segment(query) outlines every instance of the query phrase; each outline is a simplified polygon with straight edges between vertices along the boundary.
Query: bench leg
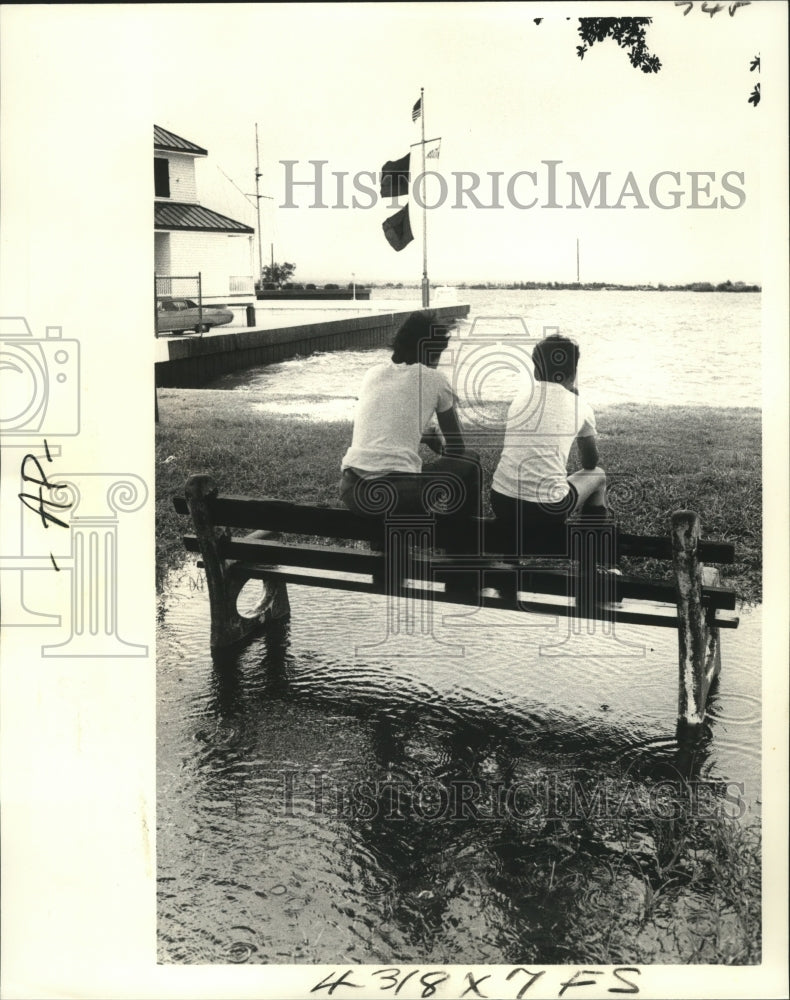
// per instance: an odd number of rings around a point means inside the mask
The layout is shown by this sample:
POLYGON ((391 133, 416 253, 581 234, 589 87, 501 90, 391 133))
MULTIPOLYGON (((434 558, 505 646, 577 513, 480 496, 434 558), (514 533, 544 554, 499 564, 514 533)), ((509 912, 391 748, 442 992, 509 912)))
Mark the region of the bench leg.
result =
POLYGON ((263 625, 286 619, 290 616, 290 604, 285 582, 278 579, 268 579, 263 581, 263 596, 255 608, 252 617, 258 620, 263 625))
POLYGON ((220 544, 223 534, 216 529, 210 514, 209 502, 217 493, 216 487, 207 475, 191 476, 186 485, 185 494, 199 543, 206 576, 210 602, 211 626, 210 644, 212 651, 223 650, 241 643, 250 638, 273 620, 287 616, 289 609, 286 585, 280 581, 264 581, 264 597, 250 617, 240 615, 237 608, 237 598, 248 579, 233 570, 233 564, 224 559, 220 551, 220 544))
MULTIPOLYGON (((721 671, 720 629, 713 624, 706 624, 707 632, 707 638, 705 660, 705 695, 706 701, 709 690, 721 671)), ((721 581, 719 571, 716 567, 702 566, 702 586, 721 586, 721 581)))
POLYGON ((237 604, 239 595, 250 578, 242 573, 234 571, 236 564, 227 561, 224 565, 224 581, 219 599, 215 602, 212 598, 212 589, 209 583, 209 593, 211 609, 211 651, 225 650, 241 644, 259 634, 265 628, 273 623, 287 619, 290 614, 290 607, 286 585, 283 581, 276 579, 262 581, 262 597, 249 615, 240 615, 237 604))
POLYGON ((698 729, 704 721, 709 690, 721 667, 719 629, 708 624, 702 599, 703 583, 713 584, 718 582, 718 570, 703 567, 697 556, 700 533, 699 516, 689 511, 677 511, 672 516, 673 561, 677 588, 679 664, 678 731, 685 733, 698 729))

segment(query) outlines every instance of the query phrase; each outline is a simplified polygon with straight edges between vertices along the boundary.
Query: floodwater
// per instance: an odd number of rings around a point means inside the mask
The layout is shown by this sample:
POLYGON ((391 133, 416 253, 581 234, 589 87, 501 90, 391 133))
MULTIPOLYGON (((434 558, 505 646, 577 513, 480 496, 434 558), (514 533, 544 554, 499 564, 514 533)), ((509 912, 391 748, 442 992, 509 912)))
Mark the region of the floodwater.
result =
MULTIPOLYGON (((535 341, 556 329, 576 339, 581 349, 579 387, 593 407, 623 403, 649 403, 655 405, 761 407, 761 298, 760 294, 615 291, 469 291, 458 294, 472 309, 440 362, 465 409, 466 420, 473 419, 476 403, 510 400, 532 371, 530 352, 535 341)), ((356 391, 367 368, 389 357, 390 351, 382 350, 326 353, 223 376, 208 386, 251 393, 251 405, 273 412, 302 413, 325 419, 351 419, 356 391)))
MULTIPOLYGON (((713 821, 733 831, 755 829, 760 817, 761 608, 744 608, 738 630, 722 630, 722 671, 702 737, 691 745, 676 741, 677 631, 631 626, 571 634, 565 619, 403 601, 289 585, 291 622, 254 641, 239 654, 213 662, 209 652, 209 606, 202 573, 188 560, 165 581, 158 608, 158 925, 160 961, 180 963, 416 963, 717 962, 720 947, 738 962, 748 961, 733 923, 738 904, 724 898, 714 875, 713 821)), ((595 373, 598 404, 643 397, 650 380, 653 401, 759 406, 759 353, 745 371, 738 351, 717 340, 717 370, 685 351, 682 400, 669 369, 676 351, 656 342, 629 379, 615 369, 619 349, 584 320, 586 332, 598 336, 581 351, 595 373), (721 399, 714 388, 728 364, 737 374, 721 399)), ((222 383, 250 395, 250 405, 329 417, 349 413, 357 377, 371 362, 371 352, 344 352, 274 365, 222 383)), ((740 329, 740 344, 759 345, 759 295, 684 295, 740 329)), ((563 293, 562 308, 567 333, 583 321, 583 293, 563 293)), ((651 294, 665 313, 655 330, 669 328, 674 293, 651 294)), ((701 337, 702 319, 689 317, 675 344, 701 337)), ((508 365, 500 365, 485 398, 498 398, 508 365)), ((545 321, 560 293, 509 293, 543 298, 545 321)), ((243 597, 253 602, 258 584, 250 583, 243 597)), ((625 297, 614 308, 629 313, 625 297)))
MULTIPOLYGON (((754 823, 760 814, 760 608, 742 611, 740 629, 722 631, 723 669, 702 739, 688 748, 676 743, 677 635, 675 629, 619 627, 614 635, 570 635, 564 619, 436 605, 431 620, 402 620, 396 635, 386 598, 290 586, 291 621, 232 657, 213 663, 208 651, 208 598, 198 571, 187 567, 172 574, 160 601, 158 645, 158 864, 160 961, 196 963, 491 963, 591 961, 706 961, 696 938, 675 928, 678 912, 716 913, 722 906, 704 880, 679 881, 660 898, 655 927, 641 923, 642 883, 667 856, 660 837, 707 844, 707 821, 714 812, 732 826, 754 823), (609 916, 617 890, 634 912, 623 916, 625 941, 613 951, 595 953, 592 935, 580 931, 578 912, 597 896, 609 916), (679 835, 658 800, 643 801, 663 785, 699 789, 704 806, 679 835), (583 807, 596 791, 603 796, 588 822, 583 807), (570 804, 568 786, 585 788, 588 798, 570 804), (622 805, 632 790, 643 805, 622 805)), ((708 933, 697 918, 693 933, 708 933)))

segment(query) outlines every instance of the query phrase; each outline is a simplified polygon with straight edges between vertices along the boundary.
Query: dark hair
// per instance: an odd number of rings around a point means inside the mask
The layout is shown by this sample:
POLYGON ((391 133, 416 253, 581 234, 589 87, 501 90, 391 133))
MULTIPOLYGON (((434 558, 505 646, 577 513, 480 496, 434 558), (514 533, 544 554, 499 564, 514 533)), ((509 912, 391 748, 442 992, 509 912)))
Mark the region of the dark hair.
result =
POLYGON ((569 386, 573 384, 576 374, 580 352, 578 344, 572 339, 560 334, 552 334, 537 343, 532 352, 532 357, 535 367, 535 376, 538 381, 552 382, 569 386))
POLYGON ((398 364, 402 363, 409 364, 420 363, 427 364, 436 359, 446 347, 454 325, 435 320, 437 319, 434 311, 412 313, 398 330, 392 343, 392 361, 398 364))

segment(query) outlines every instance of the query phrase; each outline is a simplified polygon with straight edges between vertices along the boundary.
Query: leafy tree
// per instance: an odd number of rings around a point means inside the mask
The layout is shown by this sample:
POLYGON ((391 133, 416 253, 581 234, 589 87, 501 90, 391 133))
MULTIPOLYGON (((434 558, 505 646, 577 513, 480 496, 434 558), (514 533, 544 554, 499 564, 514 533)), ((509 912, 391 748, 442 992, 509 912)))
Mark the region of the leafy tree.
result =
MULTIPOLYGON (((577 46, 577 54, 581 60, 591 46, 608 38, 615 40, 619 46, 627 51, 632 65, 646 73, 657 72, 661 69, 660 59, 649 53, 646 40, 646 27, 652 23, 651 17, 602 18, 582 18, 578 19, 578 34, 584 44, 577 46)), ((539 25, 544 18, 534 18, 534 22, 539 25)))
MULTIPOLYGON (((756 108, 760 101, 761 97, 760 89, 761 89, 759 81, 755 86, 751 94, 748 99, 748 102, 752 104, 756 108)), ((752 72, 756 69, 759 74, 761 62, 759 54, 755 56, 750 64, 750 72, 752 72)))
POLYGON ((296 265, 288 262, 276 263, 264 266, 262 270, 261 280, 265 283, 274 283, 281 285, 289 281, 292 277, 296 270, 296 265))
MULTIPOLYGON (((595 43, 611 38, 622 48, 626 50, 631 64, 646 73, 657 73, 661 68, 660 59, 649 52, 646 39, 646 29, 653 22, 651 17, 591 18, 580 17, 578 21, 578 32, 583 44, 576 47, 580 60, 595 43)), ((747 101, 755 107, 761 102, 761 87, 758 81, 747 101)), ((700 10, 712 16, 724 9, 724 5, 718 2, 713 8, 704 3, 700 10)), ((733 16, 738 8, 750 4, 743 2, 732 2, 728 9, 730 16, 733 16)), ((760 72, 760 58, 758 53, 750 64, 750 71, 760 72)), ((694 7, 693 0, 686 0, 688 6, 684 12, 684 16, 694 7)), ((544 18, 534 18, 534 22, 539 25, 544 18)), ((676 0, 676 6, 682 6, 681 0, 676 0)))
POLYGON ((603 18, 583 17, 579 19, 578 33, 584 44, 576 47, 579 58, 583 59, 584 55, 592 45, 611 37, 619 46, 627 51, 631 65, 647 73, 657 73, 661 68, 661 63, 658 57, 649 53, 645 35, 646 27, 652 23, 652 19, 647 17, 617 18, 603 18))

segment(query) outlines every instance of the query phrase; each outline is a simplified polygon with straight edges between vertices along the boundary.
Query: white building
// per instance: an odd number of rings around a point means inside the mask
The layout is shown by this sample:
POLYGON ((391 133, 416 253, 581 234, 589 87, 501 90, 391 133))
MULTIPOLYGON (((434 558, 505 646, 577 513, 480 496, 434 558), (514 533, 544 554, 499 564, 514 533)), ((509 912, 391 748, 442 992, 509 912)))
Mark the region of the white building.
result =
POLYGON ((208 156, 207 150, 158 126, 154 126, 154 168, 155 190, 154 219, 155 243, 155 270, 158 294, 195 295, 197 290, 191 283, 167 280, 172 278, 201 275, 203 297, 226 299, 234 295, 252 296, 254 264, 253 228, 201 205, 197 195, 195 172, 195 159, 208 156))

